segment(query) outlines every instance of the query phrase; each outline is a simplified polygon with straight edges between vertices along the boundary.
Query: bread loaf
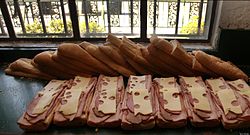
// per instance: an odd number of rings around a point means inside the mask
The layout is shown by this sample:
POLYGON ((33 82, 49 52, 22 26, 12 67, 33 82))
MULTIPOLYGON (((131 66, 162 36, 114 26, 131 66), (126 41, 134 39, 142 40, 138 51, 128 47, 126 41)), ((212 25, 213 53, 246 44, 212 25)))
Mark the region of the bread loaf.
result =
POLYGON ((120 74, 125 76, 128 77, 131 75, 134 75, 135 73, 116 63, 104 53, 99 49, 99 46, 94 45, 87 42, 83 42, 79 45, 83 48, 90 54, 100 61, 106 64, 107 65, 116 72, 120 73, 120 74))
POLYGON ((226 62, 216 57, 205 53, 206 52, 200 51, 193 51, 195 57, 203 66, 212 71, 218 75, 226 78, 232 80, 238 79, 242 79, 246 81, 248 81, 248 76, 241 70, 230 62, 226 62))
POLYGON ((32 65, 31 62, 33 60, 25 58, 21 58, 13 62, 9 65, 7 69, 5 69, 5 73, 11 75, 25 77, 31 78, 35 78, 49 80, 54 79, 55 77, 45 73, 41 71, 32 65))
POLYGON ((113 76, 118 74, 115 72, 106 65, 95 58, 91 55, 85 50, 78 45, 76 44, 64 44, 66 43, 62 44, 58 47, 58 51, 59 53, 65 55, 63 56, 69 57, 76 60, 89 65, 91 67, 98 71, 99 73, 107 75, 109 75, 113 76))

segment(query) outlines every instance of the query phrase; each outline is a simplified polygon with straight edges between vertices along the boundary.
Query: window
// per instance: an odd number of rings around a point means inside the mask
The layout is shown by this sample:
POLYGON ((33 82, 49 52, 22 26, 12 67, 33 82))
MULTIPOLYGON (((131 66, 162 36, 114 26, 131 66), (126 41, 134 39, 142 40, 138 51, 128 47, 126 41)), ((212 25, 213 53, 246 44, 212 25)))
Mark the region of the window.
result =
POLYGON ((213 1, 203 0, 122 0, 4 0, 0 2, 1 11, 0 18, 0 36, 6 39, 19 40, 24 40, 29 39, 33 40, 37 39, 42 40, 46 40, 50 38, 64 40, 75 40, 84 39, 89 40, 93 39, 104 40, 108 32, 118 36, 125 36, 136 39, 143 42, 153 35, 157 35, 164 38, 173 39, 171 38, 205 41, 209 40, 210 31, 212 22, 212 14, 214 9, 214 5, 213 1), (5 26, 4 22, 8 22, 5 26))
POLYGON ((0 11, 0 38, 3 37, 8 37, 8 35, 6 27, 5 22, 3 18, 3 16, 1 10, 0 11))

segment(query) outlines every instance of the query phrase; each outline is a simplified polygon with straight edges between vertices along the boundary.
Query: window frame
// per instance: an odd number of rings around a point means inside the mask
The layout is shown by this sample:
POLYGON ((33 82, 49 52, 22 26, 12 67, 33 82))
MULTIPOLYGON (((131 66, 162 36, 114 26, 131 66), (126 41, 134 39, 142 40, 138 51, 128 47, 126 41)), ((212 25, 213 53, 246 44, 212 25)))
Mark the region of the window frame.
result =
MULTIPOLYGON (((16 35, 12 21, 10 15, 10 13, 5 11, 8 11, 7 2, 6 0, 2 0, 4 1, 0 1, 0 8, 2 12, 3 18, 5 22, 7 29, 8 33, 8 37, 2 37, 0 38, 0 42, 3 41, 26 41, 30 42, 35 41, 41 41, 45 42, 47 41, 51 42, 78 41, 83 41, 81 40, 92 42, 100 41, 104 41, 107 39, 105 38, 89 38, 81 37, 81 35, 79 27, 79 20, 78 20, 76 0, 69 0, 68 2, 70 17, 71 18, 73 34, 72 37, 68 37, 48 38, 18 37, 16 35)), ((149 42, 149 38, 147 36, 147 7, 148 1, 146 0, 141 0, 140 3, 140 37, 138 38, 132 38, 130 39, 136 42, 149 42), (144 13, 146 14, 141 14, 144 13)), ((208 38, 206 39, 179 39, 177 40, 183 43, 210 43, 211 41, 213 29, 215 21, 215 16, 217 4, 217 2, 213 1, 212 6, 211 15, 208 34, 208 38)), ((172 40, 174 38, 168 38, 168 40, 172 40)), ((179 3, 182 0, 178 0, 179 3)))

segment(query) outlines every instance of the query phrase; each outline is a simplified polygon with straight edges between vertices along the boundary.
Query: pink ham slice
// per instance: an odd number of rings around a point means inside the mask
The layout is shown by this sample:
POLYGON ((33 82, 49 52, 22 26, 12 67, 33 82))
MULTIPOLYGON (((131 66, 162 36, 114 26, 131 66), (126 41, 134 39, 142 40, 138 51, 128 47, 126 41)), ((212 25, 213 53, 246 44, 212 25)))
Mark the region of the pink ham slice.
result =
MULTIPOLYGON (((83 92, 80 93, 79 101, 77 106, 77 110, 75 113, 68 115, 64 115, 59 109, 62 104, 64 104, 62 100, 61 101, 55 112, 55 117, 54 115, 53 123, 58 126, 81 126, 85 124, 86 124, 87 118, 87 108, 88 108, 93 95, 94 89, 94 87, 97 81, 97 79, 96 77, 92 77, 88 83, 88 84, 84 89, 84 86, 82 86, 83 92)), ((71 83, 71 86, 76 85, 82 81, 80 80, 76 77, 71 83)), ((70 90, 75 90, 71 87, 67 88, 70 90)), ((66 95, 67 95, 68 90, 67 92, 64 92, 64 96, 66 95)), ((63 96, 59 97, 62 99, 63 98, 63 96)))
POLYGON ((44 89, 37 94, 31 102, 27 108, 27 110, 21 117, 17 122, 21 129, 28 131, 43 131, 47 129, 52 121, 52 120, 54 113, 55 110, 58 105, 59 101, 59 97, 67 87, 67 86, 70 81, 65 81, 51 80, 49 84, 46 85, 44 89), (50 90, 45 88, 47 87, 48 88, 54 89, 55 93, 54 93, 52 98, 49 104, 45 106, 48 108, 46 109, 41 113, 39 114, 34 114, 33 111, 36 106, 37 106, 42 98, 43 94, 40 94, 40 92, 47 92, 50 90), (60 85, 58 85, 54 83, 58 83, 60 85))
POLYGON ((248 103, 244 98, 244 97, 237 92, 236 89, 234 90, 227 84, 225 80, 221 77, 222 78, 212 79, 208 79, 207 78, 206 83, 210 91, 214 91, 212 92, 212 96, 215 102, 217 107, 220 112, 222 120, 222 125, 223 123, 224 128, 229 129, 250 127, 249 125, 250 123, 250 112, 249 108, 248 103), (221 85, 219 87, 226 90, 233 91, 234 95, 234 96, 236 99, 237 100, 232 103, 230 103, 234 106, 240 106, 240 110, 243 112, 239 114, 233 113, 235 112, 230 111, 227 113, 225 112, 223 108, 221 99, 216 95, 216 89, 212 89, 214 88, 210 80, 212 81, 216 81, 216 82, 221 85))
MULTIPOLYGON (((104 88, 104 84, 106 86, 111 85, 110 78, 109 80, 110 77, 102 75, 100 75, 98 79, 98 80, 93 98, 89 108, 89 116, 87 120, 87 124, 90 126, 95 127, 110 127, 108 128, 116 127, 120 126, 121 122, 121 108, 122 108, 121 104, 123 100, 124 92, 124 86, 123 77, 121 76, 116 77, 112 77, 112 79, 116 80, 116 85, 114 86, 116 91, 116 97, 117 98, 111 97, 115 99, 115 101, 116 113, 106 113, 99 110, 100 105, 104 103, 105 102, 101 100, 101 96, 105 96, 109 90, 104 88)), ((106 96, 106 98, 110 98, 108 97, 106 96)))
POLYGON ((199 101, 193 97, 193 96, 189 90, 189 88, 193 87, 193 86, 189 84, 184 80, 189 78, 184 77, 180 77, 180 79, 179 81, 181 85, 181 89, 183 93, 184 97, 184 105, 187 111, 188 117, 190 120, 192 125, 196 127, 213 127, 218 126, 220 122, 217 113, 218 115, 218 112, 214 103, 213 102, 210 91, 208 91, 206 86, 201 77, 190 77, 196 80, 194 85, 198 85, 200 87, 204 88, 205 92, 204 98, 205 97, 206 97, 209 104, 210 111, 203 110, 197 109, 194 106, 195 103, 199 101))
POLYGON ((155 123, 154 116, 155 118, 156 112, 156 106, 154 94, 154 89, 152 85, 151 75, 146 75, 144 76, 130 76, 126 90, 125 96, 123 101, 122 110, 122 120, 121 127, 126 130, 134 130, 149 129, 154 127, 155 123), (152 113, 146 115, 139 112, 140 113, 135 114, 135 107, 139 107, 141 106, 136 106, 133 100, 133 96, 130 92, 134 93, 131 90, 132 87, 138 87, 135 85, 139 85, 143 87, 144 87, 144 89, 148 91, 149 95, 149 97, 145 97, 148 99, 146 100, 150 100, 150 104, 152 107, 152 113), (136 80, 139 78, 141 77, 145 77, 145 80, 139 81, 136 80), (133 80, 136 83, 132 83, 132 78, 133 80))
POLYGON ((156 123, 157 121, 157 126, 163 128, 176 128, 183 127, 186 125, 187 121, 187 115, 184 106, 182 94, 180 90, 180 88, 176 81, 174 82, 173 83, 173 84, 179 91, 178 95, 175 95, 180 97, 181 109, 180 111, 172 111, 166 108, 165 110, 164 108, 164 104, 167 102, 172 102, 169 100, 170 101, 165 101, 163 97, 163 95, 160 91, 160 88, 163 87, 161 83, 168 83, 166 82, 161 82, 161 78, 155 78, 154 80, 154 84, 153 84, 155 91, 157 105, 156 106, 158 107, 157 116, 156 123))

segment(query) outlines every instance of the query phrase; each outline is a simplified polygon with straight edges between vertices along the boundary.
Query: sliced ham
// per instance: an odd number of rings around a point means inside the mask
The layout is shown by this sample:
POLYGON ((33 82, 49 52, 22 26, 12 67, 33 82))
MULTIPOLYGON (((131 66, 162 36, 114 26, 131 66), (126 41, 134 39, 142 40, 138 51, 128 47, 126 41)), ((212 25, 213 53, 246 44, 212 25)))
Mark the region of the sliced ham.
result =
POLYGON ((64 91, 67 87, 67 86, 70 81, 52 80, 41 90, 38 93, 27 107, 27 111, 25 112, 24 113, 18 121, 17 124, 18 122, 19 127, 26 131, 41 131, 46 130, 49 126, 51 124, 55 109, 56 109, 59 104, 59 98, 58 98, 64 91))
POLYGON ((237 91, 235 88, 232 89, 221 76, 220 78, 214 79, 207 79, 206 82, 207 85, 212 92, 213 99, 215 99, 215 103, 216 103, 221 115, 222 120, 221 120, 224 127, 224 128, 228 129, 241 128, 249 127, 250 119, 249 106, 247 100, 245 100, 243 96, 239 93, 237 91))
POLYGON ((121 76, 116 77, 112 77, 101 75, 100 75, 96 86, 94 95, 93 99, 89 108, 89 116, 87 122, 88 125, 94 127, 107 127, 111 128, 112 127, 116 127, 120 126, 121 122, 121 116, 122 104, 124 93, 124 86, 123 77, 121 76))
POLYGON ((158 109, 157 114, 156 122, 158 127, 165 128, 176 128, 183 127, 186 125, 187 121, 187 116, 186 111, 184 107, 183 99, 182 94, 180 90, 180 88, 176 81, 177 80, 173 77, 168 77, 170 78, 155 78, 154 81, 155 94, 157 105, 156 105, 158 109), (166 104, 169 104, 175 102, 176 100, 176 105, 180 105, 179 109, 177 110, 173 110, 173 107, 172 109, 170 105, 166 106, 166 104), (173 98, 164 97, 165 94, 163 94, 164 90, 169 94, 176 97, 177 100, 171 99, 173 98), (178 92, 179 93, 174 93, 174 92, 178 92), (173 90, 172 91, 172 92, 169 91, 173 90))
POLYGON ((123 103, 122 114, 122 120, 121 127, 126 130, 134 130, 149 129, 154 127, 155 123, 154 116, 155 118, 156 112, 156 106, 154 94, 154 89, 152 85, 151 75, 145 75, 143 76, 130 76, 126 90, 126 91, 123 103))
POLYGON ((88 113, 87 109, 92 99, 95 85, 96 85, 97 79, 96 77, 88 78, 90 77, 84 77, 76 76, 72 82, 71 83, 71 87, 70 87, 63 93, 61 97, 60 96, 61 101, 55 112, 55 115, 53 119, 53 123, 58 126, 80 126, 85 124, 87 120, 88 113), (76 104, 76 109, 72 107, 71 109, 72 104, 69 102, 73 102, 73 104, 76 104), (74 112, 66 112, 70 109, 75 110, 74 112))
POLYGON ((182 91, 184 95, 184 105, 187 111, 188 117, 190 120, 192 125, 196 127, 214 127, 219 125, 220 121, 219 122, 218 112, 214 103, 211 96, 211 93, 207 88, 201 77, 180 77, 179 83, 180 81, 182 91))

